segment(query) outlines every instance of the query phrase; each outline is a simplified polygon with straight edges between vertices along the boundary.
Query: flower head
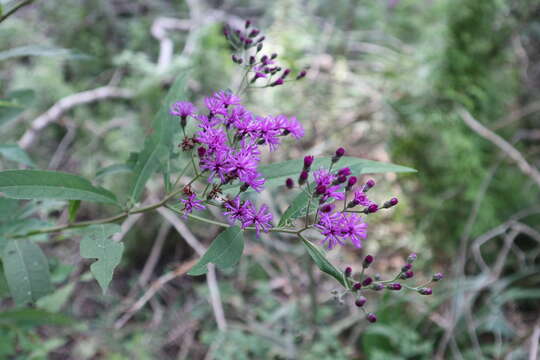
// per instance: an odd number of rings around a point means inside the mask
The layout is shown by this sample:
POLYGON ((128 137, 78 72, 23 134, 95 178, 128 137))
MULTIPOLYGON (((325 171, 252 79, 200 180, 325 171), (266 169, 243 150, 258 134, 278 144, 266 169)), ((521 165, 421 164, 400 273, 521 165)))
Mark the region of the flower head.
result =
POLYGON ((197 110, 195 106, 190 102, 189 102, 180 101, 173 104, 168 112, 172 115, 181 117, 186 118, 186 117, 194 115, 197 110))
POLYGON ((271 228, 271 224, 273 217, 269 210, 268 205, 262 205, 258 211, 253 204, 249 202, 248 211, 244 219, 242 226, 244 228, 250 226, 254 226, 256 230, 257 236, 259 236, 261 231, 266 232, 271 228))
POLYGON ((187 199, 180 199, 180 200, 184 205, 184 218, 187 218, 188 214, 192 213, 194 209, 199 211, 202 210, 206 208, 202 203, 201 201, 196 198, 196 194, 192 193, 193 194, 189 195, 187 199))

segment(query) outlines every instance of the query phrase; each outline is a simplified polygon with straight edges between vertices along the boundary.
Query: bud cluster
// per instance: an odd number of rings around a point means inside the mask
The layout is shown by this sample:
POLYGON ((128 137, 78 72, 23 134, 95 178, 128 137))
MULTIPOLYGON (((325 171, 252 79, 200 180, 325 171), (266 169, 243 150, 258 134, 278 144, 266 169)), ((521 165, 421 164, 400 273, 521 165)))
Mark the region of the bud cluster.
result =
POLYGON ((285 68, 276 63, 277 53, 263 54, 264 43, 267 38, 261 34, 260 29, 253 27, 250 20, 247 20, 242 28, 235 28, 228 25, 224 26, 223 33, 233 49, 232 61, 237 64, 243 66, 245 72, 244 77, 247 81, 244 87, 273 87, 281 85, 288 81, 295 80, 300 80, 306 76, 307 70, 302 70, 296 75, 294 79, 289 79, 291 73, 291 69, 285 68), (257 82, 261 82, 259 86, 253 85, 257 82))
POLYGON ((440 281, 443 277, 443 273, 437 273, 432 276, 431 280, 422 284, 415 286, 411 286, 399 280, 408 280, 414 277, 413 267, 413 263, 416 259, 417 255, 414 253, 407 257, 405 265, 403 265, 398 274, 389 280, 381 280, 380 275, 368 276, 365 272, 371 266, 375 259, 372 255, 365 256, 362 262, 361 272, 354 275, 352 267, 349 266, 342 272, 347 285, 347 290, 342 294, 351 293, 355 296, 354 304, 363 311, 368 322, 373 323, 377 321, 375 313, 367 311, 366 306, 368 302, 365 292, 369 290, 374 291, 381 291, 386 289, 387 291, 398 292, 404 289, 415 292, 421 295, 432 295, 432 288, 427 286, 433 282, 440 281))

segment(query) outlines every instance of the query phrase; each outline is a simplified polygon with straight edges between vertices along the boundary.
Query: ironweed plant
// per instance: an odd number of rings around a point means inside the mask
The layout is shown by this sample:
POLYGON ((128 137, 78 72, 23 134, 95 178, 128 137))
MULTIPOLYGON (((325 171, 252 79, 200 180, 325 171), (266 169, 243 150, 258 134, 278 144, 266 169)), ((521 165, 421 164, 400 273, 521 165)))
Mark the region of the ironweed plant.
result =
MULTIPOLYGON (((286 234, 302 242, 311 258, 320 270, 334 278, 342 288, 333 292, 338 302, 351 293, 355 299, 354 304, 362 310, 368 322, 377 322, 375 313, 367 310, 365 291, 410 291, 423 295, 432 295, 429 283, 441 280, 443 274, 435 274, 429 282, 414 286, 407 283, 414 276, 413 265, 416 255, 410 255, 400 271, 389 280, 366 274, 375 257, 371 255, 364 256, 360 274, 353 274, 351 266, 341 271, 329 261, 319 243, 329 251, 349 243, 359 249, 368 236, 368 218, 398 205, 396 196, 377 204, 371 195, 376 183, 371 179, 361 184, 358 179, 361 174, 414 171, 410 168, 346 156, 346 150, 339 147, 331 157, 316 157, 310 155, 280 163, 262 164, 263 153, 278 151, 281 143, 288 138, 300 139, 305 134, 302 125, 295 117, 276 114, 263 116, 255 114, 242 105, 242 94, 254 88, 271 88, 305 78, 307 68, 294 75, 277 63, 278 54, 264 54, 265 36, 247 20, 243 29, 224 27, 224 34, 234 51, 232 59, 242 70, 241 81, 236 91, 221 90, 204 99, 204 108, 199 108, 184 99, 185 76, 180 76, 171 87, 163 108, 156 117, 153 131, 145 141, 142 150, 129 160, 131 183, 129 199, 123 203, 111 192, 78 175, 34 169, 0 171, 0 191, 9 199, 51 199, 68 201, 68 219, 64 224, 48 227, 21 228, 14 225, 0 236, 4 272, 14 301, 20 305, 35 301, 50 292, 51 284, 47 258, 34 240, 36 236, 74 230, 81 236, 80 253, 83 258, 97 259, 91 266, 91 272, 105 293, 125 247, 112 238, 121 228, 116 223, 133 214, 148 213, 164 206, 180 216, 224 228, 188 274, 192 276, 204 275, 208 270, 207 265, 213 263, 219 268, 228 268, 237 264, 243 252, 245 232, 286 234), (299 191, 278 221, 274 219, 269 206, 254 200, 261 191, 279 186, 286 191, 299 191), (105 218, 76 222, 77 212, 82 202, 104 203, 120 209, 117 214, 105 218), (147 182, 158 173, 162 173, 165 195, 158 201, 142 207, 142 196, 147 182), (211 217, 205 209, 216 207, 226 221, 211 217)), ((13 223, 22 220, 15 216, 13 223)))

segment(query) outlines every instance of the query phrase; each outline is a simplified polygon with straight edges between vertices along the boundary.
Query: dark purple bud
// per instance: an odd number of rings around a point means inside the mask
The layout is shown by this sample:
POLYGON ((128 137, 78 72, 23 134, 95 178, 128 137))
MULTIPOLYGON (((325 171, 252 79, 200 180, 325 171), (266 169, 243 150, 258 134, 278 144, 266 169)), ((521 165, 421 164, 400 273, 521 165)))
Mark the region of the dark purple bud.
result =
POLYGON ((278 54, 276 53, 272 53, 270 57, 272 60, 277 58, 278 56, 278 54))
POLYGON ((232 57, 232 61, 235 63, 238 63, 239 58, 235 55, 233 53, 232 57))
POLYGON ((284 82, 283 78, 280 78, 270 84, 271 87, 282 85, 284 82))
POLYGON ((358 283, 353 284, 352 289, 353 291, 357 291, 361 289, 362 288, 362 284, 358 282, 358 283))
POLYGON ((297 75, 296 80, 299 80, 305 77, 307 72, 304 70, 303 70, 297 75))
POLYGON ((378 205, 376 204, 372 204, 368 206, 366 210, 366 213, 374 213, 378 211, 378 205))
POLYGON ((285 79, 290 73, 291 70, 289 69, 285 69, 282 74, 281 77, 281 79, 285 79))
POLYGON ((326 193, 327 189, 327 187, 326 186, 321 184, 317 186, 315 192, 317 195, 321 195, 325 193, 326 193))
POLYGON ((383 284, 379 283, 375 283, 370 287, 375 291, 379 291, 384 289, 386 287, 383 284))
POLYGON ((347 204, 347 208, 353 208, 359 204, 359 201, 355 199, 352 200, 347 204))
POLYGON ((263 55, 261 58, 261 63, 265 64, 266 63, 268 59, 267 55, 263 55))
POLYGON ((309 155, 304 157, 304 169, 307 170, 310 168, 313 163, 314 159, 314 156, 309 155))
POLYGON ((350 168, 346 167, 341 169, 340 169, 337 174, 339 176, 347 176, 351 175, 351 171, 350 168))
POLYGON ((354 176, 350 176, 352 177, 349 177, 347 185, 347 190, 350 190, 357 182, 357 178, 354 176))
POLYGON ((292 178, 287 178, 285 183, 287 188, 290 189, 292 189, 294 186, 294 182, 292 178))
POLYGON ((443 274, 439 272, 435 274, 434 274, 432 278, 432 281, 436 282, 441 280, 443 278, 443 274))
POLYGON ((258 43, 256 50, 258 52, 260 52, 262 50, 263 46, 263 45, 262 43, 258 43))
POLYGON ((260 37, 257 41, 257 43, 261 43, 265 40, 265 36, 260 37))
POLYGON ((347 181, 347 177, 344 175, 340 175, 342 176, 338 176, 338 178, 336 180, 337 184, 341 184, 346 182, 347 181))
POLYGON ((338 157, 340 157, 344 156, 345 152, 345 149, 342 147, 341 147, 336 150, 335 155, 338 157))
POLYGON ((375 186, 375 181, 372 179, 370 179, 363 185, 362 190, 363 192, 367 192, 368 191, 374 186, 375 186))
POLYGON ((199 147, 197 150, 198 156, 201 158, 205 155, 207 150, 203 147, 199 147))
POLYGON ((366 304, 367 300, 367 298, 363 296, 360 296, 357 300, 356 298, 355 305, 358 307, 362 307, 366 304))
POLYGON ((377 318, 375 314, 373 313, 369 313, 366 315, 366 319, 371 323, 375 323, 377 320, 377 318))
POLYGON ((244 192, 248 190, 249 188, 249 184, 245 183, 243 183, 240 188, 239 190, 240 192, 244 192))
POLYGON ((404 273, 403 274, 403 275, 405 279, 409 279, 413 277, 414 276, 414 272, 411 270, 408 271, 404 273))
POLYGON ((352 268, 350 267, 346 267, 345 271, 344 272, 345 277, 350 277, 352 274, 352 268))
POLYGON ((367 277, 367 278, 363 280, 362 285, 365 286, 369 286, 373 281, 374 280, 370 277, 367 277))
POLYGON ((362 265, 364 269, 369 267, 373 262, 374 261, 374 257, 371 255, 367 255, 364 259, 362 265))
POLYGON ((417 254, 415 253, 411 253, 407 258, 407 260, 406 260, 408 264, 410 264, 414 263, 414 262, 417 258, 417 254))
POLYGON ((420 288, 418 291, 419 294, 424 295, 432 295, 432 289, 430 288, 420 288))
POLYGON ((246 20, 245 23, 245 27, 246 29, 250 27, 251 23, 251 21, 250 20, 246 20))
POLYGON ((251 65, 255 63, 256 60, 254 56, 250 56, 249 61, 249 62, 251 65))
POLYGON ((299 185, 304 185, 308 178, 308 172, 304 170, 305 171, 302 171, 299 177, 298 181, 299 185))
POLYGON ((397 291, 401 290, 402 288, 401 284, 397 283, 392 283, 390 284, 386 285, 387 289, 397 291))
POLYGON ((409 263, 405 265, 404 265, 401 270, 403 272, 405 272, 411 270, 412 266, 413 265, 409 263))
POLYGON ((260 30, 258 29, 255 29, 251 30, 251 31, 248 36, 251 38, 256 37, 260 32, 260 30))
POLYGON ((229 35, 229 28, 228 26, 224 26, 223 29, 223 35, 226 36, 224 37, 228 39, 229 35))
POLYGON ((330 213, 335 207, 335 205, 333 204, 324 204, 320 209, 321 212, 324 213, 330 213))

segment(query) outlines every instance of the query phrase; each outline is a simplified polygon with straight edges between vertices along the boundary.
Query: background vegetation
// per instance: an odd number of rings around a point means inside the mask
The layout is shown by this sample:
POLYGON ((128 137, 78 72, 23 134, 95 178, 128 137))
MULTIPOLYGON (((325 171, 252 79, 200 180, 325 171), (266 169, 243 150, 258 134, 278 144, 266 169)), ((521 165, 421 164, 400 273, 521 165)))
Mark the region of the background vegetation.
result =
MULTIPOLYGON (((55 0, 35 1, 0 23, 0 99, 19 102, 21 109, 0 107, 0 170, 30 166, 82 174, 117 193, 128 193, 124 164, 132 152, 139 151, 152 120, 175 76, 188 73, 188 98, 197 103, 214 90, 230 88, 240 80, 221 30, 223 23, 240 24, 248 18, 267 35, 266 53, 278 52, 281 63, 297 71, 308 65, 310 69, 305 80, 267 90, 254 90, 245 96, 249 107, 260 113, 296 115, 306 127, 305 139, 287 145, 286 158, 329 153, 343 145, 351 155, 415 167, 419 173, 378 176, 374 196, 382 200, 390 193, 400 196, 398 209, 370 218, 370 237, 361 251, 345 248, 331 252, 334 262, 359 268, 362 255, 375 253, 377 271, 383 274, 399 269, 408 252, 417 252, 424 277, 441 270, 447 276, 430 298, 401 293, 369 299, 380 320, 369 327, 353 306, 342 306, 330 295, 335 283, 310 265, 300 244, 274 235, 249 239, 240 265, 231 271, 218 272, 218 281, 182 275, 198 256, 188 244, 194 239, 207 247, 218 230, 187 221, 187 228, 175 217, 154 214, 126 218, 121 236, 127 250, 106 296, 89 274, 90 262, 79 257, 79 237, 67 234, 36 238, 44 252, 60 260, 51 263, 54 291, 29 308, 16 308, 0 281, 0 359, 535 359, 540 335, 540 174, 540 3, 536 0, 352 0, 276 1, 208 0, 166 1, 55 0), (215 301, 222 303, 223 316, 216 312, 215 301), (60 113, 46 112, 57 103, 60 113)), ((65 202, 18 202, 0 197, 0 234, 42 227, 45 222, 64 222, 68 215, 65 202)), ((110 208, 86 205, 79 210, 79 221, 109 215, 110 208)), ((280 188, 264 197, 283 210, 288 195, 280 188)), ((157 176, 146 196, 157 198, 164 191, 157 176)), ((0 1, 5 11, 22 1, 0 1)), ((267 161, 285 160, 270 154, 267 161)))

